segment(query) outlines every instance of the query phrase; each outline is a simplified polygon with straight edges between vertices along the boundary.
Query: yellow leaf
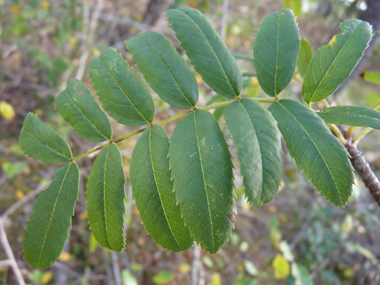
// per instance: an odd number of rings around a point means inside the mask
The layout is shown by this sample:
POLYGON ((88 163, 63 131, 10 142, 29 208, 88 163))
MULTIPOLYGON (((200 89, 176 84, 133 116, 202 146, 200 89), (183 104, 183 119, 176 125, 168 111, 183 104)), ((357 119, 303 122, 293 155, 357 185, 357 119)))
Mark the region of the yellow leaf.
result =
POLYGON ((281 279, 287 277, 290 273, 290 267, 289 263, 281 254, 277 254, 273 261, 272 266, 273 264, 275 278, 277 279, 281 279))
POLYGON ((0 115, 4 118, 8 120, 12 120, 15 116, 15 112, 11 104, 8 103, 4 101, 0 101, 0 115))
POLYGON ((257 77, 254 77, 252 80, 252 84, 254 85, 258 85, 259 84, 258 81, 257 77))
POLYGON ((198 84, 199 85, 203 83, 203 79, 200 77, 202 76, 196 75, 196 80, 198 84))
POLYGON ((77 43, 77 39, 75 37, 71 37, 69 40, 69 45, 74 47, 74 45, 75 47, 77 43))
POLYGON ((14 14, 19 14, 20 12, 20 8, 22 8, 18 5, 11 5, 9 9, 10 9, 10 11, 14 14))
POLYGON ((42 6, 43 9, 48 9, 49 7, 49 2, 47 1, 43 1, 41 6, 42 6))
POLYGON ((211 285, 219 285, 223 284, 221 282, 221 276, 220 274, 215 272, 216 273, 213 273, 211 281, 211 285))
POLYGON ((87 213, 85 212, 81 212, 79 215, 80 220, 82 220, 82 221, 87 219, 87 213))
POLYGON ((16 190, 15 194, 17 199, 22 199, 24 197, 24 193, 20 190, 16 190))
POLYGON ((41 280, 41 284, 48 284, 52 279, 53 275, 51 271, 48 271, 44 273, 41 280))
POLYGON ((62 252, 59 257, 58 259, 64 262, 68 262, 71 258, 70 254, 67 252, 62 252))
POLYGON ((182 263, 181 263, 179 267, 179 271, 182 273, 188 273, 190 271, 191 267, 188 263, 184 262, 182 263))

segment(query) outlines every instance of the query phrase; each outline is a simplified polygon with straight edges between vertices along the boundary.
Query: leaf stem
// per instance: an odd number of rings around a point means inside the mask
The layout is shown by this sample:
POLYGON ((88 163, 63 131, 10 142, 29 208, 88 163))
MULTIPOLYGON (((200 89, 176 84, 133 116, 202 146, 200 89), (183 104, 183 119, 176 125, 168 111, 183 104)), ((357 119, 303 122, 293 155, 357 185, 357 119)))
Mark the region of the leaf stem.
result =
POLYGON ((333 134, 340 140, 343 145, 346 145, 347 142, 343 135, 336 125, 332 124, 327 124, 330 128, 333 134))
MULTIPOLYGON (((71 159, 71 161, 76 161, 91 154, 103 149, 110 145, 112 143, 117 143, 124 140, 142 133, 146 131, 149 128, 147 127, 137 131, 110 141, 107 143, 78 156, 71 159)), ((163 125, 179 119, 183 118, 187 116, 192 112, 196 110, 196 108, 195 108, 187 112, 177 115, 170 118, 157 123, 154 125, 163 125)), ((214 109, 226 106, 238 100, 236 99, 232 100, 214 104, 198 108, 198 109, 207 110, 214 109)), ((260 102, 276 102, 272 99, 264 98, 256 98, 254 99, 260 102)))
POLYGON ((380 106, 380 100, 379 102, 372 106, 371 108, 375 110, 377 110, 380 106))
POLYGON ((357 135, 353 138, 353 142, 356 146, 358 144, 361 139, 373 130, 372 128, 366 128, 357 135))

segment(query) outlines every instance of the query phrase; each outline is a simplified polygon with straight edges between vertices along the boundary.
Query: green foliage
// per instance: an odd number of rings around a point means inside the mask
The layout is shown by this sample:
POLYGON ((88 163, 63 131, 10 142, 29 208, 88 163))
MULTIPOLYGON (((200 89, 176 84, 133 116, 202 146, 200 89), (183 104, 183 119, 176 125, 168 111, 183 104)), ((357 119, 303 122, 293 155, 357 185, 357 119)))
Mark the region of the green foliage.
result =
POLYGON ((154 103, 149 90, 138 74, 134 71, 116 50, 109 47, 101 56, 90 63, 89 70, 89 75, 94 89, 95 89, 104 108, 108 114, 122 124, 134 126, 141 126, 152 122, 154 117, 155 111, 154 103))
POLYGON ((301 16, 302 8, 302 0, 284 0, 283 2, 283 6, 284 8, 288 8, 293 10, 295 16, 297 17, 301 16))
POLYGON ((100 153, 95 161, 88 178, 86 194, 87 210, 88 218, 92 232, 96 240, 103 246, 112 250, 118 251, 122 251, 125 245, 124 228, 124 221, 125 205, 124 207, 125 191, 124 186, 125 182, 125 178, 121 155, 119 150, 116 144, 113 143, 108 146, 100 153))
POLYGON ((251 99, 242 99, 224 108, 224 114, 225 120, 231 134, 238 153, 239 161, 241 165, 241 173, 245 190, 245 194, 249 202, 257 207, 273 200, 278 191, 282 175, 282 159, 281 136, 276 123, 270 112, 265 109, 261 104, 251 99))
POLYGON ((55 178, 47 190, 41 192, 34 207, 34 211, 29 220, 23 239, 23 243, 24 259, 30 264, 36 267, 45 268, 51 265, 58 257, 63 250, 64 244, 67 239, 71 225, 71 218, 74 213, 75 203, 78 197, 79 189, 79 168, 75 162, 71 162, 56 171, 55 178))
POLYGON ((298 71, 302 78, 305 74, 308 66, 313 56, 313 54, 312 49, 310 44, 306 39, 302 38, 301 40, 299 53, 298 56, 297 63, 297 67, 298 71))
POLYGON ((55 104, 57 112, 67 121, 68 121, 80 136, 87 140, 95 142, 100 142, 112 139, 112 130, 110 122, 104 112, 102 111, 87 87, 79 80, 74 80, 69 83, 67 87, 56 99, 55 104))
POLYGON ((291 10, 287 9, 272 13, 266 16, 262 22, 255 41, 254 52, 254 64, 258 80, 263 90, 270 96, 275 97, 289 84, 293 76, 296 66, 300 43, 299 30, 294 16, 291 10))
POLYGON ((346 151, 344 147, 338 140, 328 129, 321 118, 303 104, 290 100, 280 100, 272 105, 269 109, 276 120, 285 140, 287 146, 291 155, 295 160, 299 169, 304 172, 306 176, 317 190, 324 195, 326 199, 338 206, 344 206, 350 196, 352 191, 353 177, 352 168, 346 151))
POLYGON ((233 188, 233 178, 231 157, 223 135, 216 120, 209 112, 202 110, 197 110, 178 122, 170 140, 169 158, 174 188, 177 196, 177 201, 181 206, 181 212, 186 224, 197 243, 200 243, 203 249, 211 253, 216 253, 227 240, 231 232, 232 224, 229 217, 235 211, 233 188))
POLYGON ((240 95, 242 88, 242 76, 236 61, 226 46, 219 37, 215 30, 204 15, 197 10, 189 8, 179 8, 177 9, 171 9, 166 12, 167 17, 171 25, 175 31, 176 35, 195 69, 202 77, 205 82, 217 93, 228 98, 233 98, 240 95))
POLYGON ((323 100, 334 92, 350 74, 362 56, 372 37, 372 27, 366 22, 355 19, 350 19, 340 24, 339 29, 339 33, 333 36, 329 42, 318 50, 311 61, 304 77, 304 82, 302 88, 303 101, 309 104, 323 100))
POLYGON ((29 113, 25 119, 19 140, 20 145, 25 154, 31 157, 36 158, 45 163, 51 163, 68 162, 72 157, 71 149, 63 138, 49 127, 40 121, 36 115, 29 113))
POLYGON ((319 111, 318 114, 326 123, 331 124, 341 124, 345 125, 365 127, 369 127, 380 130, 380 112, 367 107, 357 106, 338 106, 324 109, 319 111))
POLYGON ((363 79, 367 81, 368 82, 380 85, 380 72, 378 71, 365 71, 363 74, 363 79))
POLYGON ((146 33, 133 37, 126 42, 128 50, 131 52, 139 70, 143 73, 144 77, 149 83, 153 90, 165 101, 175 107, 186 109, 194 108, 198 100, 198 85, 194 75, 190 70, 185 62, 172 45, 171 42, 162 35, 156 32, 146 32, 146 33))
POLYGON ((191 237, 188 229, 184 224, 183 218, 181 217, 180 206, 176 204, 176 195, 173 191, 173 182, 171 179, 171 172, 169 169, 169 161, 168 157, 169 145, 169 140, 165 131, 162 126, 153 126, 143 134, 134 148, 130 170, 130 181, 133 193, 133 197, 136 201, 136 205, 147 231, 157 243, 166 249, 178 252, 190 248, 193 244, 193 240, 191 237))
MULTIPOLYGON (((90 63, 89 76, 104 110, 120 123, 133 126, 150 126, 112 140, 112 129, 109 121, 86 86, 78 80, 71 81, 55 102, 58 113, 86 140, 105 143, 92 150, 73 158, 70 148, 64 139, 32 114, 27 115, 20 136, 20 145, 25 154, 47 163, 62 162, 69 163, 57 171, 55 180, 38 198, 26 231, 23 245, 26 260, 36 267, 47 267, 58 257, 67 238, 76 199, 78 195, 79 171, 75 161, 101 149, 94 163, 87 182, 87 213, 93 237, 104 247, 118 252, 124 249, 125 176, 121 154, 116 143, 142 133, 133 152, 130 174, 133 197, 147 231, 160 246, 176 252, 190 248, 194 240, 210 253, 216 253, 230 237, 234 220, 235 202, 233 166, 229 149, 217 120, 224 117, 237 151, 245 194, 250 203, 258 207, 273 200, 279 189, 282 173, 281 130, 291 155, 314 187, 336 206, 344 206, 351 194, 353 174, 342 136, 340 143, 324 123, 346 124, 380 129, 379 112, 367 108, 351 106, 329 108, 316 112, 305 104, 290 100, 279 100, 278 95, 291 81, 297 64, 300 75, 304 74, 303 101, 309 104, 322 100, 333 92, 351 72, 371 39, 371 28, 368 23, 350 19, 341 25, 341 33, 335 36, 312 57, 310 45, 299 38, 298 27, 292 11, 284 10, 273 13, 264 18, 257 36, 254 49, 254 64, 260 86, 271 98, 242 99, 243 77, 247 77, 243 87, 252 87, 252 71, 241 74, 235 59, 206 18, 199 11, 189 8, 169 9, 167 16, 190 61, 204 80, 218 94, 207 100, 213 105, 196 107, 198 99, 198 85, 189 67, 168 40, 158 33, 150 32, 128 39, 127 45, 144 77, 156 93, 171 105, 188 111, 153 125, 155 107, 148 86, 116 50, 110 48, 90 63), (170 139, 161 125, 180 119, 170 139), (267 111, 258 101, 273 103, 267 111), (205 110, 217 108, 213 114, 205 110), (233 99, 225 102, 225 97, 233 99)), ((290 247, 283 242, 276 219, 270 222, 270 237, 275 247, 283 252, 274 263, 278 278, 290 276, 289 262, 292 262, 292 273, 296 281, 309 280, 309 273, 291 257, 290 247)), ((245 262, 246 270, 253 275, 257 273, 253 264, 245 262)), ((257 84, 247 95, 257 97, 260 88, 257 84)), ((238 249, 244 253, 251 248, 244 240, 238 249)), ((93 239, 90 244, 91 251, 97 248, 93 239)), ((240 283, 254 281, 238 277, 240 283)), ((214 266, 211 258, 205 258, 210 266, 214 266)), ((234 237, 231 242, 236 245, 240 242, 234 237)), ((252 59, 234 54, 236 58, 252 59)), ((215 275, 216 283, 221 275, 215 275)))

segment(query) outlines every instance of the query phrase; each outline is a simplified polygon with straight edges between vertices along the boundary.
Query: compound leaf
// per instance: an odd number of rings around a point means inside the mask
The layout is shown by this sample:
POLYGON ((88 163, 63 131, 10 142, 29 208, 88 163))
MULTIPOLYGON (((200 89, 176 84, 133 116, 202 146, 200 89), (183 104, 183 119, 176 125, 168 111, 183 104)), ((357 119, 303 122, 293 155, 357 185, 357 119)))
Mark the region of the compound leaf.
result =
POLYGON ((353 126, 368 127, 380 130, 380 112, 367 107, 357 106, 338 106, 321 110, 317 113, 326 123, 331 124, 341 124, 353 126))
POLYGON ((333 36, 329 43, 321 47, 316 53, 310 63, 304 77, 304 81, 302 90, 303 100, 308 104, 314 103, 324 99, 333 93, 344 81, 351 73, 361 58, 372 37, 372 26, 365 22, 355 19, 351 19, 343 22, 339 26, 339 33, 333 36))
POLYGON ((198 84, 193 74, 182 57, 178 53, 166 37, 156 32, 147 32, 133 37, 126 42, 128 50, 132 53, 133 57, 137 64, 137 67, 142 73, 152 88, 161 98, 172 106, 184 109, 189 109, 194 107, 198 100, 198 84))
POLYGON ((86 196, 88 218, 92 232, 95 238, 102 246, 115 251, 122 251, 125 245, 124 228, 124 218, 125 208, 124 204, 125 196, 125 192, 124 185, 126 180, 125 178, 121 155, 119 149, 116 144, 112 143, 101 152, 96 159, 88 178, 86 196))
POLYGON ((169 167, 168 153, 169 149, 169 140, 165 131, 161 126, 155 125, 150 128, 141 136, 136 145, 133 152, 130 170, 130 181, 132 189, 133 197, 136 201, 136 205, 146 229, 155 241, 165 249, 177 252, 190 248, 193 244, 193 240, 186 226, 180 212, 180 206, 176 204, 176 195, 173 191, 173 184, 169 167))
POLYGON ((115 49, 108 48, 102 55, 91 62, 89 68, 89 75, 93 88, 95 89, 104 108, 108 114, 122 124, 133 126, 141 126, 146 124, 152 122, 155 114, 155 109, 153 99, 147 86, 136 72, 129 65, 115 49))
POLYGON ((362 76, 364 77, 362 78, 368 82, 380 85, 380 71, 365 71, 362 76))
POLYGON ((19 140, 20 146, 26 155, 40 160, 45 163, 55 163, 68 162, 72 157, 71 149, 63 138, 50 127, 41 122, 35 114, 28 113, 23 124, 23 127, 21 131, 19 140))
POLYGON ((313 54, 312 49, 310 44, 306 39, 302 38, 301 40, 299 54, 298 53, 297 63, 297 67, 298 71, 302 78, 305 74, 308 66, 313 56, 313 54))
POLYGON ((55 178, 48 188, 40 193, 33 208, 33 212, 28 222, 25 233, 23 237, 23 245, 24 258, 30 265, 40 268, 45 268, 50 266, 58 258, 64 247, 64 244, 67 240, 71 223, 71 219, 74 213, 75 203, 78 197, 79 191, 79 168, 75 162, 71 162, 55 172, 55 178))
POLYGON ((271 113, 264 108, 260 103, 251 99, 242 99, 226 107, 224 111, 224 116, 229 130, 233 138, 234 143, 238 153, 238 158, 241 165, 241 173, 245 190, 245 194, 249 202, 257 207, 264 203, 267 203, 273 200, 278 191, 281 182, 282 172, 282 158, 281 135, 276 122, 271 113))
POLYGON ((258 81, 263 90, 270 96, 274 97, 284 90, 291 80, 294 74, 300 43, 299 29, 294 15, 290 9, 285 9, 280 11, 274 12, 264 17, 259 29, 255 42, 254 51, 254 64, 258 81))
POLYGON ((104 112, 102 111, 87 87, 79 80, 74 80, 70 81, 66 89, 56 98, 55 105, 57 111, 75 130, 80 136, 87 140, 95 142, 100 142, 108 140, 112 138, 112 130, 110 122, 104 112))
POLYGON ((303 171, 312 184, 324 197, 337 206, 344 206, 351 194, 353 181, 353 174, 351 165, 346 151, 344 147, 339 141, 327 128, 323 120, 305 105, 296 101, 288 100, 280 100, 272 105, 269 109, 274 117, 277 121, 291 155, 295 160, 300 171, 303 171))
POLYGON ((231 157, 223 135, 214 116, 205 110, 197 110, 180 121, 177 125, 171 137, 169 153, 169 159, 177 200, 180 204, 182 216, 196 242, 201 244, 203 249, 211 253, 216 253, 227 240, 231 232, 232 226, 232 216, 235 209, 233 186, 233 177, 231 157))
POLYGON ((175 31, 176 35, 195 69, 199 73, 203 79, 216 93, 229 98, 233 98, 240 95, 243 86, 241 73, 235 59, 221 39, 211 24, 203 14, 196 9, 188 8, 179 8, 175 9, 171 9, 166 12, 167 17, 171 25, 175 31))

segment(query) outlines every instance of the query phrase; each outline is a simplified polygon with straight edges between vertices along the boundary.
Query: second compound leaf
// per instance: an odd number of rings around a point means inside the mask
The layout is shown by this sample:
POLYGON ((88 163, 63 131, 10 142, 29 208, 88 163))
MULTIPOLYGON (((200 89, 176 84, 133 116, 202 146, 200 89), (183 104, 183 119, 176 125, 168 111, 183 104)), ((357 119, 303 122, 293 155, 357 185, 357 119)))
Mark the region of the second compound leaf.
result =
POLYGON ((88 219, 90 224, 90 228, 95 238, 102 246, 115 251, 122 251, 125 246, 124 228, 125 198, 125 192, 124 185, 126 181, 120 151, 116 144, 113 143, 108 146, 99 154, 94 163, 88 178, 86 194, 87 210, 88 219))
POLYGON ((281 100, 271 105, 269 109, 276 120, 283 135, 290 154, 295 160, 299 169, 304 172, 307 178, 317 190, 320 193, 328 200, 337 206, 344 206, 351 194, 353 181, 353 171, 345 148, 326 126, 323 120, 314 112, 301 103, 291 100, 281 100))
POLYGON ((40 268, 45 268, 50 266, 60 255, 68 238, 69 230, 71 226, 71 220, 74 213, 75 203, 78 197, 79 191, 79 168, 75 162, 71 162, 55 172, 55 178, 46 190, 41 191, 33 208, 34 211, 29 219, 23 239, 23 250, 25 260, 31 265, 40 268))
POLYGON ((268 203, 273 200, 278 191, 281 181, 283 164, 282 159, 281 134, 277 127, 277 124, 271 113, 264 108, 259 102, 249 99, 242 99, 224 108, 224 114, 225 120, 234 142, 238 154, 238 158, 241 165, 241 175, 243 179, 245 194, 249 202, 257 207, 264 203, 268 203))
POLYGON ((181 217, 180 206, 176 204, 176 195, 173 191, 173 182, 171 179, 171 172, 169 168, 169 160, 168 156, 169 146, 169 140, 165 131, 161 126, 155 125, 145 131, 138 141, 133 151, 132 160, 130 170, 130 181, 132 189, 133 197, 135 199, 137 208, 147 231, 157 243, 167 250, 171 250, 177 252, 190 248, 193 244, 193 240, 188 229, 184 224, 183 218, 181 217))
POLYGON ((205 251, 215 254, 228 239, 232 229, 232 216, 235 210, 233 187, 233 177, 231 156, 229 152, 227 144, 216 120, 212 114, 204 110, 196 110, 178 123, 170 139, 169 159, 177 200, 180 204, 181 212, 185 222, 196 242, 200 244, 205 251))

